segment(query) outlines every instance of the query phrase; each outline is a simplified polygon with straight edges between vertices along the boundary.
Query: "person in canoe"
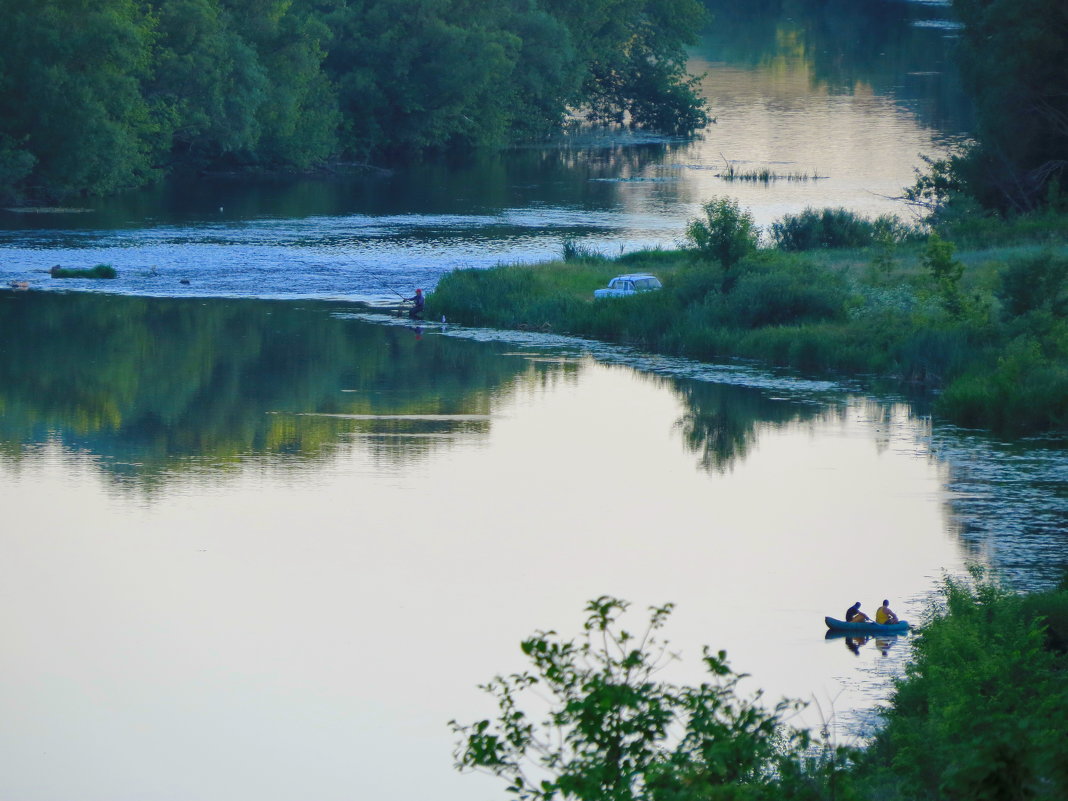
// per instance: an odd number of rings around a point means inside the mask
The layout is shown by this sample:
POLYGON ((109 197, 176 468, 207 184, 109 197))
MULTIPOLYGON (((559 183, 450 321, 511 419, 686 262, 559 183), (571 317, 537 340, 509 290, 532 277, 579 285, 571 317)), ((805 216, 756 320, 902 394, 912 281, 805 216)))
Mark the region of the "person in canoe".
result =
POLYGON ((416 289, 413 297, 404 299, 405 301, 414 303, 412 307, 409 311, 409 317, 412 319, 422 319, 425 302, 422 289, 416 289))
POLYGON ((871 622, 871 618, 865 613, 860 611, 861 602, 858 601, 847 610, 844 620, 847 622, 871 622))
POLYGON ((888 599, 883 599, 882 606, 877 609, 875 617, 875 622, 882 624, 895 624, 899 622, 898 616, 891 610, 888 604, 888 599))

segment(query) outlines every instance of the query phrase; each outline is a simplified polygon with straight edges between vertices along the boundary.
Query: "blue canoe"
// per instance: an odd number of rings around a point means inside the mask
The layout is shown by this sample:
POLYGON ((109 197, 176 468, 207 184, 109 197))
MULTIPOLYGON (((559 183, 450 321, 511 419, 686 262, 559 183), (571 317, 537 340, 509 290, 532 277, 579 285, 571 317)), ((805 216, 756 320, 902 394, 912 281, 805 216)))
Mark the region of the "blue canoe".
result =
POLYGON ((909 625, 907 621, 900 621, 894 624, 881 624, 873 622, 847 622, 829 617, 825 617, 826 626, 833 631, 852 632, 872 634, 895 634, 909 631, 909 625))

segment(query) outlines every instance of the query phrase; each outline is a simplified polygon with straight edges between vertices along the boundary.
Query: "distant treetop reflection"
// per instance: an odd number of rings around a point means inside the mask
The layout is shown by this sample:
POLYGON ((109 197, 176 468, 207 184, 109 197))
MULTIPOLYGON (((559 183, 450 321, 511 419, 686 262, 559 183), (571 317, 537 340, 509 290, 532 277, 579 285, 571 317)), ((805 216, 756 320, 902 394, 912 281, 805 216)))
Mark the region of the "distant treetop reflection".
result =
POLYGON ((100 466, 118 480, 149 484, 184 470, 225 471, 251 459, 270 459, 280 465, 331 457, 340 447, 361 445, 381 459, 413 458, 446 444, 451 436, 486 433, 491 394, 523 371, 547 369, 518 359, 499 358, 496 348, 432 337, 416 338, 412 331, 332 318, 333 305, 245 300, 183 300, 54 293, 7 293, 0 297, 0 336, 6 356, 0 362, 0 454, 14 460, 48 442, 100 456, 100 466))
MULTIPOLYGON (((520 382, 536 385, 573 378, 581 363, 574 359, 536 358, 507 344, 419 334, 403 326, 374 325, 337 312, 350 309, 343 304, 214 299, 164 299, 72 293, 4 293, 0 295, 0 337, 6 356, 0 363, 0 455, 17 462, 47 445, 94 456, 96 465, 119 485, 148 490, 187 475, 238 473, 245 464, 264 461, 279 469, 295 468, 358 450, 387 465, 413 461, 461 440, 488 435, 494 402, 520 382)), ((677 425, 686 447, 698 453, 704 470, 721 471, 748 453, 761 424, 807 420, 818 414, 820 404, 796 404, 769 398, 764 390, 670 377, 661 379, 686 402, 687 411, 677 425)))
POLYGON ((812 85, 824 87, 829 94, 849 95, 869 90, 884 97, 893 97, 916 114, 923 124, 955 132, 971 131, 974 126, 974 109, 962 87, 954 58, 955 38, 945 33, 953 27, 953 9, 949 3, 899 2, 892 0, 858 3, 847 0, 760 0, 742 5, 730 0, 705 0, 713 20, 696 53, 702 59, 734 65, 806 72, 812 85), (908 75, 902 76, 902 64, 908 64, 908 75))
POLYGON ((698 454, 701 467, 707 471, 721 473, 729 470, 736 461, 744 459, 756 442, 760 428, 770 423, 779 425, 816 419, 827 411, 824 407, 811 404, 799 404, 771 397, 763 390, 698 381, 678 382, 676 390, 686 403, 687 410, 676 424, 688 449, 698 454))

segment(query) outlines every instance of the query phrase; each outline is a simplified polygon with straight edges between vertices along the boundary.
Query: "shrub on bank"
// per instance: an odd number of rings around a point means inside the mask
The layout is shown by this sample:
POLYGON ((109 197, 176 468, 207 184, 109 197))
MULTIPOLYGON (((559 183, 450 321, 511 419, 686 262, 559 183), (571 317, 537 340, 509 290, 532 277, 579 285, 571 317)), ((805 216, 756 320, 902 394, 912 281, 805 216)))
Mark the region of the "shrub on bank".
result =
POLYGON ((565 263, 569 263, 579 261, 606 261, 607 257, 590 246, 579 242, 571 238, 563 240, 562 249, 562 257, 565 263))
POLYGON ((650 607, 649 623, 635 635, 622 628, 621 619, 630 603, 604 595, 587 603, 587 619, 579 637, 565 641, 553 631, 535 633, 520 644, 529 665, 521 674, 498 675, 480 687, 493 698, 499 714, 467 724, 449 721, 458 740, 453 754, 459 771, 481 770, 505 781, 506 793, 522 801, 750 801, 851 801, 847 752, 826 740, 813 748, 809 733, 793 729, 786 720, 804 705, 788 699, 766 708, 761 693, 747 698, 738 687, 744 677, 731 669, 726 652, 703 648, 703 678, 699 684, 676 685, 661 678, 661 671, 674 657, 660 631, 674 606, 650 607))
POLYGON ((686 228, 686 236, 691 246, 704 260, 716 260, 726 273, 739 261, 758 248, 760 229, 755 224, 750 212, 742 210, 737 201, 726 197, 712 199, 702 206, 704 217, 691 220, 686 228))
POLYGON ((705 300, 710 322, 715 325, 747 329, 844 319, 846 297, 846 286, 840 276, 820 270, 806 262, 781 261, 773 265, 762 265, 740 274, 730 292, 715 293, 705 300))
POLYGON ((507 781, 507 794, 534 801, 571 797, 593 801, 846 801, 877 798, 881 801, 1001 801, 1007 799, 1054 801, 1068 797, 1068 741, 1062 729, 1068 710, 1068 579, 1056 590, 1023 596, 1012 594, 975 567, 971 579, 945 579, 941 600, 932 604, 917 631, 910 664, 896 683, 880 729, 865 749, 836 748, 829 726, 818 734, 790 729, 787 713, 801 706, 785 699, 773 708, 763 707, 760 692, 748 699, 737 693, 738 679, 723 653, 704 649, 703 661, 710 674, 700 685, 676 686, 658 677, 670 651, 660 632, 673 606, 650 607, 650 624, 634 637, 619 625, 629 603, 605 596, 587 604, 588 618, 578 639, 563 640, 554 632, 537 632, 520 646, 530 665, 525 672, 495 677, 481 687, 496 700, 497 717, 450 725, 458 740, 454 754, 459 771, 482 770, 507 781))
POLYGON ((508 328, 549 326, 558 328, 564 320, 580 313, 579 306, 592 292, 593 287, 604 285, 618 269, 612 261, 582 260, 570 263, 556 262, 545 265, 504 265, 491 269, 462 269, 450 273, 427 298, 427 315, 430 320, 442 314, 466 325, 497 326, 508 328))
POLYGON ((1058 256, 1048 250, 1040 254, 1015 259, 1008 264, 1001 274, 998 295, 1009 315, 1016 316, 1045 308, 1056 316, 1065 316, 1068 312, 1068 257, 1058 256))
POLYGON ((1023 243, 1039 243, 1051 246, 1068 244, 1068 214, 1049 209, 1030 214, 1005 217, 985 212, 974 205, 965 204, 957 213, 946 215, 935 226, 942 236, 968 248, 992 247, 1023 243))
POLYGON ((884 215, 872 220, 842 208, 825 208, 821 210, 807 208, 797 214, 787 214, 770 226, 769 233, 773 246, 783 251, 802 251, 823 248, 856 248, 868 246, 877 242, 896 243, 915 237, 916 232, 891 215, 884 215))
MULTIPOLYGON (((1039 430, 1068 428, 1068 367, 1062 355, 1056 359, 1047 354, 1038 340, 1026 334, 1008 344, 992 370, 979 365, 949 384, 935 406, 941 413, 965 426, 990 429, 1000 433, 1017 434, 1039 430)), ((1062 340, 1068 345, 1068 329, 1062 328, 1062 340)))
POLYGON ((890 801, 922 801, 926 799, 1058 799, 1068 797, 1068 743, 1061 724, 1068 712, 1068 664, 1063 653, 1050 646, 1049 617, 1063 625, 1068 593, 1062 590, 1020 598, 1003 589, 977 571, 973 582, 946 580, 943 605, 933 611, 919 633, 905 677, 898 682, 882 729, 853 778, 860 783, 882 787, 880 798, 890 801))

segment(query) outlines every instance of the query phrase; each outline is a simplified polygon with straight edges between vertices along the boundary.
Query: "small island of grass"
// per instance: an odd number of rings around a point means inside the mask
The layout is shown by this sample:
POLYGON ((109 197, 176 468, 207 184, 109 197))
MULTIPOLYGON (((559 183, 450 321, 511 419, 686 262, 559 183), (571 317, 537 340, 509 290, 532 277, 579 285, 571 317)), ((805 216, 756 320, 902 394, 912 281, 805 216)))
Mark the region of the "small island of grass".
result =
POLYGON ((101 279, 113 279, 117 277, 117 272, 113 266, 106 264, 99 264, 89 268, 63 268, 57 265, 50 269, 49 273, 52 278, 78 278, 101 279))

